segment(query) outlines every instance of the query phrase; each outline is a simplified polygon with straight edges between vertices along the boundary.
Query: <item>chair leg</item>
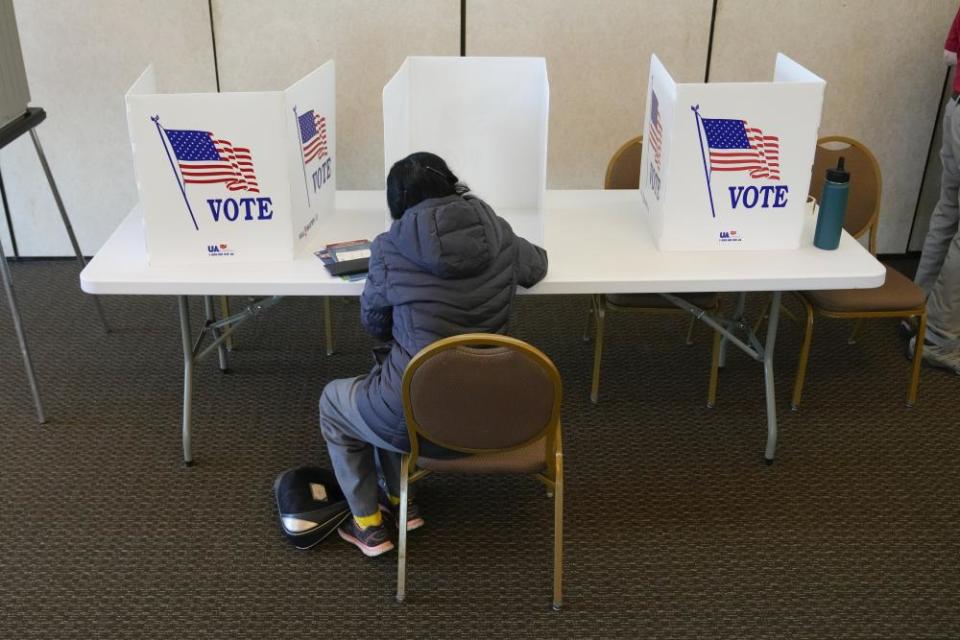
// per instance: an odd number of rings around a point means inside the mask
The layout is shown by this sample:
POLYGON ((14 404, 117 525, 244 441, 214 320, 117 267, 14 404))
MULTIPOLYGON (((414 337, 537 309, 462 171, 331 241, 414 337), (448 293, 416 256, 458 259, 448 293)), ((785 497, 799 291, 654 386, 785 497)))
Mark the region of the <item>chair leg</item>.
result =
POLYGON ((554 550, 554 576, 552 608, 559 611, 562 606, 563 546, 563 459, 562 452, 558 451, 555 456, 555 500, 554 527, 555 531, 554 550))
POLYGON ((855 322, 847 341, 851 345, 856 344, 858 335, 863 323, 864 318, 858 318, 855 322))
POLYGON ((405 598, 406 561, 407 543, 407 514, 409 479, 410 456, 405 454, 402 458, 401 469, 400 513, 398 524, 398 560, 396 601, 401 604, 405 598))
POLYGON ((753 333, 757 334, 764 321, 769 313, 771 299, 768 297, 761 308, 760 312, 755 323, 752 328, 753 333))
POLYGON ((926 326, 926 310, 920 316, 916 338, 912 369, 910 386, 908 391, 907 406, 913 407, 917 398, 920 370, 921 370, 923 347, 924 343, 926 326))
MULTIPOLYGON (((204 296, 203 301, 205 320, 205 328, 216 321, 216 317, 214 311, 214 305, 213 296, 204 296)), ((219 344, 217 348, 219 361, 219 367, 222 373, 230 373, 226 346, 225 341, 219 344)), ((214 328, 211 333, 214 340, 218 340, 222 330, 214 328)))
MULTIPOLYGON (((768 299, 761 308, 761 311, 756 321, 753 326, 753 333, 757 335, 770 311, 770 299, 768 299)), ((790 318, 794 323, 800 324, 799 320, 785 304, 780 304, 780 313, 790 318)))
POLYGON ((324 325, 326 349, 326 355, 329 356, 334 353, 334 348, 332 328, 332 316, 329 296, 324 298, 324 325))
POLYGON ((603 345, 604 326, 605 314, 605 308, 603 299, 598 295, 595 299, 594 309, 595 315, 595 344, 594 363, 590 398, 592 403, 596 404, 598 401, 598 396, 600 377, 600 373, 603 345))
POLYGON ((687 346, 693 345, 693 337, 697 321, 697 317, 691 317, 688 327, 685 342, 687 346))
POLYGON ((800 352, 793 393, 791 401, 791 410, 797 411, 800 403, 804 384, 812 338, 812 333, 814 321, 814 312, 812 307, 808 301, 804 298, 803 302, 805 307, 806 313, 805 329, 800 352))
POLYGON ((714 331, 710 376, 707 407, 712 409, 716 404, 716 400, 718 383, 720 352, 721 335, 719 331, 714 331))
MULTIPOLYGON (((221 296, 219 300, 220 309, 222 319, 231 316, 229 300, 227 296, 221 296)), ((227 351, 233 352, 233 339, 232 335, 228 335, 224 341, 227 351)))
POLYGON ((582 342, 590 342, 590 334, 595 314, 595 303, 594 298, 592 295, 590 306, 588 309, 587 318, 582 338, 582 342))
POLYGON ((782 315, 787 316, 790 320, 799 325, 800 323, 799 319, 793 313, 785 304, 781 303, 780 310, 782 315))

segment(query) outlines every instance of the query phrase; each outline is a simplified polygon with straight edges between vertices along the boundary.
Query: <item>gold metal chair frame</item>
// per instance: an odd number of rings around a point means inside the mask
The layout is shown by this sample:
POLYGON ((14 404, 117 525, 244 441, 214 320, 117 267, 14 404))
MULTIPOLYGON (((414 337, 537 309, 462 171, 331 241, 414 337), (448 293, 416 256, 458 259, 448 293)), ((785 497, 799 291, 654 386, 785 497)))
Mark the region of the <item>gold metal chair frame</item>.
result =
POLYGON ((432 439, 435 444, 454 451, 477 455, 502 453, 519 449, 546 437, 545 471, 532 475, 546 486, 548 496, 554 499, 554 549, 553 610, 559 610, 562 605, 563 462, 560 412, 562 396, 562 384, 560 375, 554 364, 543 352, 524 342, 507 336, 491 334, 466 334, 440 340, 426 347, 415 355, 405 370, 402 385, 402 396, 411 448, 411 452, 402 456, 397 587, 396 600, 403 603, 406 595, 407 523, 407 510, 409 486, 430 474, 430 470, 416 468, 420 453, 420 437, 426 437, 414 414, 411 398, 411 383, 417 370, 432 358, 443 351, 468 347, 506 347, 525 355, 540 365, 553 384, 554 392, 553 406, 549 420, 536 435, 517 445, 501 449, 470 449, 454 446, 432 439))
MULTIPOLYGON (((594 360, 591 383, 590 399, 595 405, 598 401, 602 357, 603 351, 606 310, 642 314, 664 314, 673 315, 690 313, 687 309, 675 306, 671 307, 641 307, 623 306, 612 303, 605 294, 593 294, 591 298, 591 306, 583 338, 585 342, 590 340, 590 326, 594 325, 594 360)), ((686 333, 685 344, 689 346, 693 344, 693 337, 697 321, 697 316, 692 314, 686 333)), ((717 314, 720 308, 719 296, 716 304, 704 309, 705 312, 717 314)))
POLYGON ((907 407, 913 407, 917 399, 923 349, 922 348, 926 327, 926 307, 892 311, 858 312, 842 312, 830 311, 816 307, 801 292, 794 292, 795 296, 803 303, 806 311, 806 317, 804 333, 791 402, 791 409, 797 412, 801 400, 812 339, 812 333, 815 313, 825 317, 840 319, 854 319, 858 320, 848 340, 848 344, 854 344, 861 320, 877 318, 919 318, 916 342, 919 347, 915 349, 911 369, 911 374, 906 403, 907 407))
MULTIPOLYGON (((856 319, 857 321, 848 339, 848 344, 854 344, 863 319, 884 318, 918 318, 917 345, 922 345, 925 336, 926 324, 926 306, 898 310, 870 311, 833 311, 816 306, 813 300, 802 292, 792 292, 804 307, 806 314, 804 324, 804 331, 791 401, 791 409, 797 412, 801 401, 811 346, 814 321, 815 315, 838 319, 856 319)), ((859 238, 869 231, 868 248, 871 254, 877 256, 877 236, 882 187, 882 175, 877 161, 873 153, 862 143, 855 139, 844 136, 835 135, 822 137, 817 142, 818 146, 830 143, 842 143, 863 152, 876 171, 876 189, 873 195, 874 210, 862 228, 850 232, 853 237, 859 238)), ((922 348, 916 348, 912 362, 910 382, 908 389, 906 405, 910 408, 916 403, 922 359, 922 348)))
MULTIPOLYGON (((615 305, 603 294, 593 294, 591 298, 591 305, 583 338, 585 342, 589 341, 591 324, 594 324, 594 360, 591 383, 590 399, 595 405, 598 401, 601 364, 602 359, 605 315, 607 310, 648 314, 688 314, 688 309, 677 307, 648 307, 615 305)), ((613 155, 607 165, 604 181, 604 189, 620 188, 615 185, 614 171, 622 156, 635 145, 642 145, 644 136, 640 135, 630 139, 620 146, 613 155)), ((690 320, 685 341, 688 346, 693 344, 693 336, 698 316, 694 315, 690 320)), ((704 311, 715 313, 719 310, 719 297, 717 303, 704 311)))
POLYGON ((642 146, 643 140, 643 134, 630 139, 621 145, 615 152, 609 161, 605 172, 604 183, 604 189, 618 188, 612 186, 614 169, 622 156, 635 144, 642 146))

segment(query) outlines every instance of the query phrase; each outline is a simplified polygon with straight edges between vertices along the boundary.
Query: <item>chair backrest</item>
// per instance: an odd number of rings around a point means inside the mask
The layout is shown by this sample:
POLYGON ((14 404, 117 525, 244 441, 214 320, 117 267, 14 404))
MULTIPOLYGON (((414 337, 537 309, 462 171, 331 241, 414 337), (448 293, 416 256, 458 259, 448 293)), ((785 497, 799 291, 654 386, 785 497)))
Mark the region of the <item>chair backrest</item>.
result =
POLYGON ((604 189, 639 189, 643 135, 631 139, 622 145, 611 158, 607 166, 604 183, 604 189))
POLYGON ((862 143, 855 139, 843 136, 825 136, 818 140, 813 167, 809 193, 820 202, 825 180, 826 169, 835 167, 839 158, 844 156, 845 166, 851 175, 847 207, 845 215, 844 229, 853 236, 858 238, 869 230, 869 250, 875 254, 882 185, 879 165, 873 153, 862 143))
POLYGON ((521 447, 559 430, 562 387, 559 373, 549 358, 536 348, 520 340, 495 334, 468 334, 440 340, 420 351, 407 366, 403 379, 403 402, 413 455, 417 455, 420 436, 445 448, 470 453, 483 453, 521 447))

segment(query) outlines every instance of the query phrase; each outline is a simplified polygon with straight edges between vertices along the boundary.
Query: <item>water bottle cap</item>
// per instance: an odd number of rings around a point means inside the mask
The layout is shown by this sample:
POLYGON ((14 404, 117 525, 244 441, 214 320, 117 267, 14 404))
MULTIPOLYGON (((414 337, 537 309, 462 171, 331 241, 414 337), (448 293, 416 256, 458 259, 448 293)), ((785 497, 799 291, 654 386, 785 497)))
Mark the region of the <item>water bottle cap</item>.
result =
POLYGON ((838 161, 838 164, 836 168, 828 168, 826 172, 826 180, 837 183, 847 183, 850 179, 850 174, 844 168, 845 159, 841 156, 838 161))

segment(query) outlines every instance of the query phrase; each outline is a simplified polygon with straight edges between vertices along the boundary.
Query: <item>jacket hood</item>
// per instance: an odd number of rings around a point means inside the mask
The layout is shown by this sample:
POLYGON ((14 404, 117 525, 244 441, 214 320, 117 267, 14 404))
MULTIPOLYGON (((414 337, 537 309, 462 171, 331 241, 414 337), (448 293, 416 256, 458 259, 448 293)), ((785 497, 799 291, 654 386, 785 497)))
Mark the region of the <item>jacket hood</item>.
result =
POLYGON ((495 215, 490 207, 480 199, 453 195, 442 198, 428 199, 407 210, 401 219, 393 222, 389 234, 400 253, 423 269, 441 278, 461 278, 476 275, 487 269, 500 251, 501 238, 495 215))

